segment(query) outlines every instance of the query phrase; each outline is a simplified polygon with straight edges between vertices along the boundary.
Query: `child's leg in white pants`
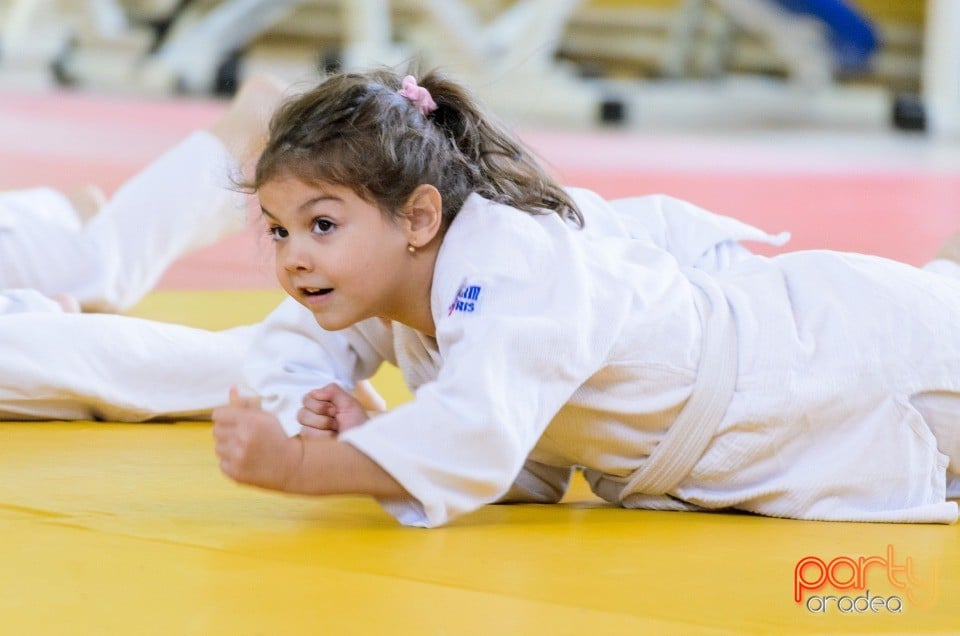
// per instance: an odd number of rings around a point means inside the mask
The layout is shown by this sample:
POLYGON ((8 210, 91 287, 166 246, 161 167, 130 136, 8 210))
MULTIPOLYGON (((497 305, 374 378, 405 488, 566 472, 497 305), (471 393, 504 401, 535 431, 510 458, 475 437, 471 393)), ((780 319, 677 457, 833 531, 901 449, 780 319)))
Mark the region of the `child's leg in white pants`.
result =
MULTIPOLYGON (((231 178, 236 176, 238 164, 245 164, 255 157, 262 145, 270 117, 284 96, 280 84, 264 76, 255 76, 245 81, 227 111, 205 131, 195 133, 125 184, 84 227, 73 210, 64 210, 64 196, 29 215, 5 209, 0 200, 0 288, 34 288, 48 295, 67 294, 77 298, 86 310, 115 311, 130 307, 152 287, 172 261, 188 250, 210 243, 222 235, 243 226, 245 219, 245 198, 235 191, 231 178)), ((34 196, 33 205, 46 205, 34 196)))
MULTIPOLYGON (((20 214, 0 225, 0 253, 3 257, 0 267, 0 288, 34 288, 48 295, 65 293, 76 297, 85 309, 99 311, 117 311, 131 306, 152 288, 169 265, 187 250, 210 243, 226 233, 241 228, 245 220, 244 196, 231 189, 230 177, 236 170, 236 164, 220 141, 208 132, 196 132, 122 186, 116 194, 92 220, 81 228, 61 220, 66 216, 60 204, 56 213, 20 214)), ((39 199, 37 203, 48 203, 49 196, 39 199)))
POLYGON ((0 420, 49 419, 98 419, 133 422, 159 418, 166 419, 207 418, 214 407, 226 403, 229 387, 242 381, 240 370, 256 327, 239 327, 218 333, 177 325, 107 314, 32 313, 0 316, 0 420))

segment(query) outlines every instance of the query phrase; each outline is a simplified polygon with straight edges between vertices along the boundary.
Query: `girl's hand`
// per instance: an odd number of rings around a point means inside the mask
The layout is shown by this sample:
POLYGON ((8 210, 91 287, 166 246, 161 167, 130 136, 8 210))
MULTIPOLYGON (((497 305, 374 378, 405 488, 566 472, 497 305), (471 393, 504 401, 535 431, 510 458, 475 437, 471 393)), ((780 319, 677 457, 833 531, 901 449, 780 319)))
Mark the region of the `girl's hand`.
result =
POLYGON ((303 440, 297 437, 288 438, 274 415, 261 410, 255 400, 240 397, 236 388, 231 388, 229 405, 215 409, 213 413, 213 433, 216 453, 220 460, 220 468, 229 477, 237 482, 275 490, 289 490, 289 484, 300 468, 303 458, 303 440))
POLYGON ((342 389, 339 385, 331 383, 319 389, 315 389, 304 396, 303 406, 298 413, 298 420, 301 425, 306 427, 305 431, 310 437, 316 432, 322 432, 326 435, 335 436, 351 428, 361 425, 367 421, 369 416, 363 404, 353 396, 342 389))

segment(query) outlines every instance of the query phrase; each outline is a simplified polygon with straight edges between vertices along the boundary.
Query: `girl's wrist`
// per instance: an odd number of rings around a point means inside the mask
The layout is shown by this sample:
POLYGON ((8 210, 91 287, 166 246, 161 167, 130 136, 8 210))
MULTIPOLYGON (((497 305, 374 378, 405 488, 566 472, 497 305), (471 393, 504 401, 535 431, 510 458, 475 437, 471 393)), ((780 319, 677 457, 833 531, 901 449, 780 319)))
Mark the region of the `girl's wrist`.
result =
POLYGON ((304 463, 305 447, 304 440, 298 435, 288 439, 283 459, 284 470, 282 472, 282 477, 279 489, 285 492, 302 492, 302 471, 304 463))

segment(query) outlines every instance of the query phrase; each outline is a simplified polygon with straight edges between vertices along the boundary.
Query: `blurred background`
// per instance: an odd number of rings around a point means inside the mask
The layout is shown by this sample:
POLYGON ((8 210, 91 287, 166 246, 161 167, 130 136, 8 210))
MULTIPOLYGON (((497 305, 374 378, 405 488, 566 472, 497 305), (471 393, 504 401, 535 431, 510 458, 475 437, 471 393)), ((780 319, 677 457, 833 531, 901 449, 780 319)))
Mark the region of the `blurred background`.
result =
POLYGON ((960 132, 960 1, 947 0, 0 0, 0 89, 26 90, 65 86, 104 93, 144 95, 229 95, 248 74, 265 71, 292 82, 312 82, 324 71, 419 61, 426 66, 442 66, 466 81, 503 116, 517 121, 570 127, 619 126, 656 128, 794 126, 921 130, 950 137, 960 132))
MULTIPOLYGON (((772 231, 791 230, 789 249, 827 248, 883 255, 919 265, 930 259, 945 236, 960 227, 960 0, 0 0, 0 190, 49 185, 67 191, 93 182, 109 193, 189 132, 213 122, 244 78, 263 71, 305 88, 333 69, 363 69, 375 64, 439 66, 468 84, 536 151, 563 184, 590 188, 608 199, 663 192, 772 231)), ((160 289, 275 288, 270 249, 255 223, 246 231, 178 260, 160 283, 160 289)))

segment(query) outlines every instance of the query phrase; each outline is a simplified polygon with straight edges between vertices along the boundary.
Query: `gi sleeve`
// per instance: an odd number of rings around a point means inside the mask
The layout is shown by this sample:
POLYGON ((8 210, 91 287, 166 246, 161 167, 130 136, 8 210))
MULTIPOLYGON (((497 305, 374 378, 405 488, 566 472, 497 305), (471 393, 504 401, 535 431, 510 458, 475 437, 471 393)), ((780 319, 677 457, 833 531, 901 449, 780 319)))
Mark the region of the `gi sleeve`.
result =
POLYGON ((290 436, 298 434, 302 428, 296 418, 306 392, 334 382, 348 390, 352 390, 357 382, 372 375, 384 359, 383 352, 389 348, 390 338, 389 328, 376 319, 364 322, 339 332, 327 332, 319 326, 311 313, 289 297, 260 324, 249 353, 244 363, 243 375, 246 386, 261 398, 262 407, 278 417, 286 433, 290 436))
POLYGON ((499 228, 492 212, 485 225, 468 225, 446 238, 432 294, 438 346, 443 363, 436 380, 420 387, 414 400, 341 435, 340 439, 355 446, 393 476, 416 500, 385 503, 387 510, 405 524, 434 527, 506 495, 546 427, 579 386, 602 366, 626 317, 629 298, 596 297, 607 287, 592 280, 584 257, 561 233, 572 236, 575 231, 552 220, 538 220, 515 210, 507 210, 521 227, 499 228), (462 234, 474 245, 483 231, 498 237, 522 237, 521 250, 515 241, 479 241, 484 254, 459 245, 462 234), (556 237, 543 230, 547 226, 559 228, 556 237), (474 255, 481 264, 470 271, 474 255))

